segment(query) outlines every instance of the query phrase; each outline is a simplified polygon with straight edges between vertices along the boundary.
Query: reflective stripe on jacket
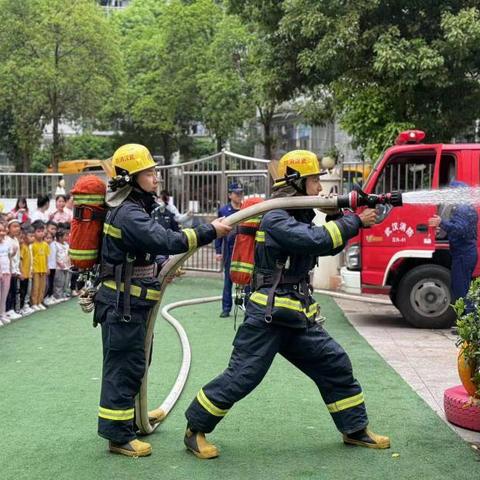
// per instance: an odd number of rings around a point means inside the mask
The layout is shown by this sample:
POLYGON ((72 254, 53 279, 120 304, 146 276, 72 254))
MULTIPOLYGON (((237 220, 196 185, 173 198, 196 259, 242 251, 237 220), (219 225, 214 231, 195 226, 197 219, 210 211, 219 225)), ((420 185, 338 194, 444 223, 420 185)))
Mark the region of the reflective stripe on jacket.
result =
MULTIPOLYGON (((302 285, 309 284, 309 274, 315 265, 317 257, 337 254, 344 248, 347 240, 357 235, 362 223, 357 215, 338 215, 334 217, 327 217, 327 222, 321 226, 313 225, 314 212, 310 210, 299 210, 289 211, 280 209, 265 213, 256 236, 255 259, 255 275, 259 274, 268 278, 274 275, 277 264, 285 265, 283 276, 298 279, 296 284, 280 284, 275 291, 272 316, 275 323, 295 328, 305 328, 318 312, 318 307, 309 291, 301 291, 302 285)), ((269 286, 262 286, 251 295, 247 308, 247 320, 254 322, 264 322, 269 286)))

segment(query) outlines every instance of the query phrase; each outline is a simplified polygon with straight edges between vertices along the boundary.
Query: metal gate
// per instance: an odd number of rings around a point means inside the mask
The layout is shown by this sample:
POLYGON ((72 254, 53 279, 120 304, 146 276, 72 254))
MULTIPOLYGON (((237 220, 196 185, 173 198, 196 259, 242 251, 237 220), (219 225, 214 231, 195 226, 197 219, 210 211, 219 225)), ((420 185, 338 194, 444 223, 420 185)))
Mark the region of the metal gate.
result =
MULTIPOLYGON (((267 197, 270 192, 271 183, 269 178, 268 167, 269 161, 237 154, 227 151, 223 151, 217 154, 197 160, 178 164, 159 167, 162 178, 162 189, 168 190, 173 197, 174 203, 182 214, 190 210, 193 214, 191 222, 193 226, 211 222, 217 215, 219 207, 228 202, 228 185, 232 182, 238 182, 242 184, 245 190, 245 196, 258 196, 267 197)), ((212 244, 201 249, 186 262, 186 269, 208 271, 221 271, 221 265, 216 261, 214 244, 212 244)))

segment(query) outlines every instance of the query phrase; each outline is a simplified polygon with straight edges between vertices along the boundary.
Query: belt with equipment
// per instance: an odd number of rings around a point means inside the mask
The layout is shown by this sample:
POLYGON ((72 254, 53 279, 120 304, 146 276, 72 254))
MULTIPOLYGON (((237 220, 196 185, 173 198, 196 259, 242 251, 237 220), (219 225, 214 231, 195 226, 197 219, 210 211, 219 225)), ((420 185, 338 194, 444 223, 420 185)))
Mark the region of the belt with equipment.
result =
MULTIPOLYGON (((151 278, 156 276, 157 272, 157 264, 151 264, 150 265, 140 266, 133 266, 131 277, 132 279, 151 278)), ((115 272, 116 266, 109 264, 105 264, 102 269, 102 278, 115 277, 115 272)))
MULTIPOLYGON (((149 300, 156 301, 160 300, 160 291, 149 289, 135 285, 130 285, 130 295, 139 298, 149 300)), ((117 290, 117 286, 115 280, 107 280, 100 283, 104 286, 113 290, 117 290)), ((125 291, 125 286, 124 282, 120 282, 120 291, 123 292, 125 291)))
MULTIPOLYGON (((305 275, 289 275, 284 273, 284 269, 285 265, 277 260, 276 269, 271 273, 265 273, 257 272, 254 274, 253 285, 254 292, 251 297, 251 301, 255 301, 256 296, 259 301, 259 295, 256 291, 263 287, 269 287, 266 298, 259 302, 255 302, 266 306, 265 313, 265 321, 270 324, 273 319, 272 313, 274 307, 291 308, 288 304, 279 303, 280 298, 275 299, 275 293, 278 287, 291 289, 294 296, 299 299, 298 304, 300 305, 302 301, 308 298, 312 291, 311 287, 305 275)), ((316 312, 311 311, 303 308, 302 311, 306 312, 307 317, 313 316, 316 312)), ((292 308, 294 310, 298 310, 298 308, 292 308)), ((297 307, 297 302, 294 306, 297 307)))
POLYGON ((124 263, 115 265, 104 262, 101 267, 101 272, 100 277, 102 285, 116 291, 116 309, 119 310, 121 293, 123 293, 123 305, 122 320, 129 323, 131 319, 130 296, 152 301, 158 301, 160 298, 160 291, 146 288, 131 284, 132 279, 152 278, 156 276, 157 268, 157 264, 139 265, 133 265, 136 259, 135 255, 126 254, 124 263))

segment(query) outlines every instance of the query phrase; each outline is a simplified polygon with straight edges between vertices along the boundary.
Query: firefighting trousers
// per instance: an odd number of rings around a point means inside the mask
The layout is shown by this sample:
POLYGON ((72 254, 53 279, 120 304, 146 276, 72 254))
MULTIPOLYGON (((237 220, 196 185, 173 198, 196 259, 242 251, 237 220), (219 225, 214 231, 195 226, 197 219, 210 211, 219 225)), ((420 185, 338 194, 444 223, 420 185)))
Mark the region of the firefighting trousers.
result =
POLYGON ((453 302, 460 298, 465 297, 469 289, 473 274, 477 261, 477 250, 460 255, 452 255, 451 274, 451 286, 453 297, 453 302))
POLYGON ((131 322, 122 321, 116 311, 114 305, 96 304, 95 319, 101 323, 103 348, 103 367, 101 393, 98 417, 98 433, 102 437, 120 444, 126 443, 136 438, 134 419, 134 407, 135 397, 139 391, 146 366, 144 344, 146 332, 146 323, 150 309, 131 309, 131 322))
POLYGON ((232 296, 232 292, 233 284, 230 277, 231 256, 231 252, 224 256, 224 285, 222 295, 222 312, 226 312, 230 313, 233 305, 232 296))
POLYGON ((250 393, 261 382, 271 365, 275 355, 279 353, 315 382, 338 430, 343 433, 352 433, 366 427, 368 420, 362 389, 353 375, 350 359, 341 346, 320 326, 316 324, 306 329, 294 329, 265 323, 261 325, 248 323, 241 324, 233 343, 234 347, 227 369, 201 389, 186 411, 189 429, 206 433, 210 433, 229 411, 235 403, 250 393))

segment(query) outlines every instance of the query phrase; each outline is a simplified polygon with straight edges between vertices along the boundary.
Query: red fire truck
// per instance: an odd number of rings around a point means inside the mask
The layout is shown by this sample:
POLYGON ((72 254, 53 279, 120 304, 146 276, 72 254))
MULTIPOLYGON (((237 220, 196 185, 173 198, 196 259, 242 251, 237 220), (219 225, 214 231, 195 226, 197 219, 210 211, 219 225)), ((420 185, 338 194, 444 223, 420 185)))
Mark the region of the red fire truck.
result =
MULTIPOLYGON (((405 204, 400 207, 379 206, 377 225, 362 230, 358 236, 350 241, 345 252, 346 265, 341 271, 344 290, 353 293, 387 294, 409 323, 420 328, 445 328, 453 324, 455 316, 451 307, 450 276, 451 259, 447 239, 428 226, 428 219, 438 211, 443 217, 448 216, 449 208, 436 205, 405 204)), ((447 186, 453 178, 471 185, 480 185, 480 144, 424 144, 425 133, 418 130, 409 130, 400 134, 391 148, 387 149, 372 171, 364 187, 365 193, 382 193, 397 190, 404 192, 437 189, 447 186)), ((474 276, 480 275, 478 263, 474 276)))

